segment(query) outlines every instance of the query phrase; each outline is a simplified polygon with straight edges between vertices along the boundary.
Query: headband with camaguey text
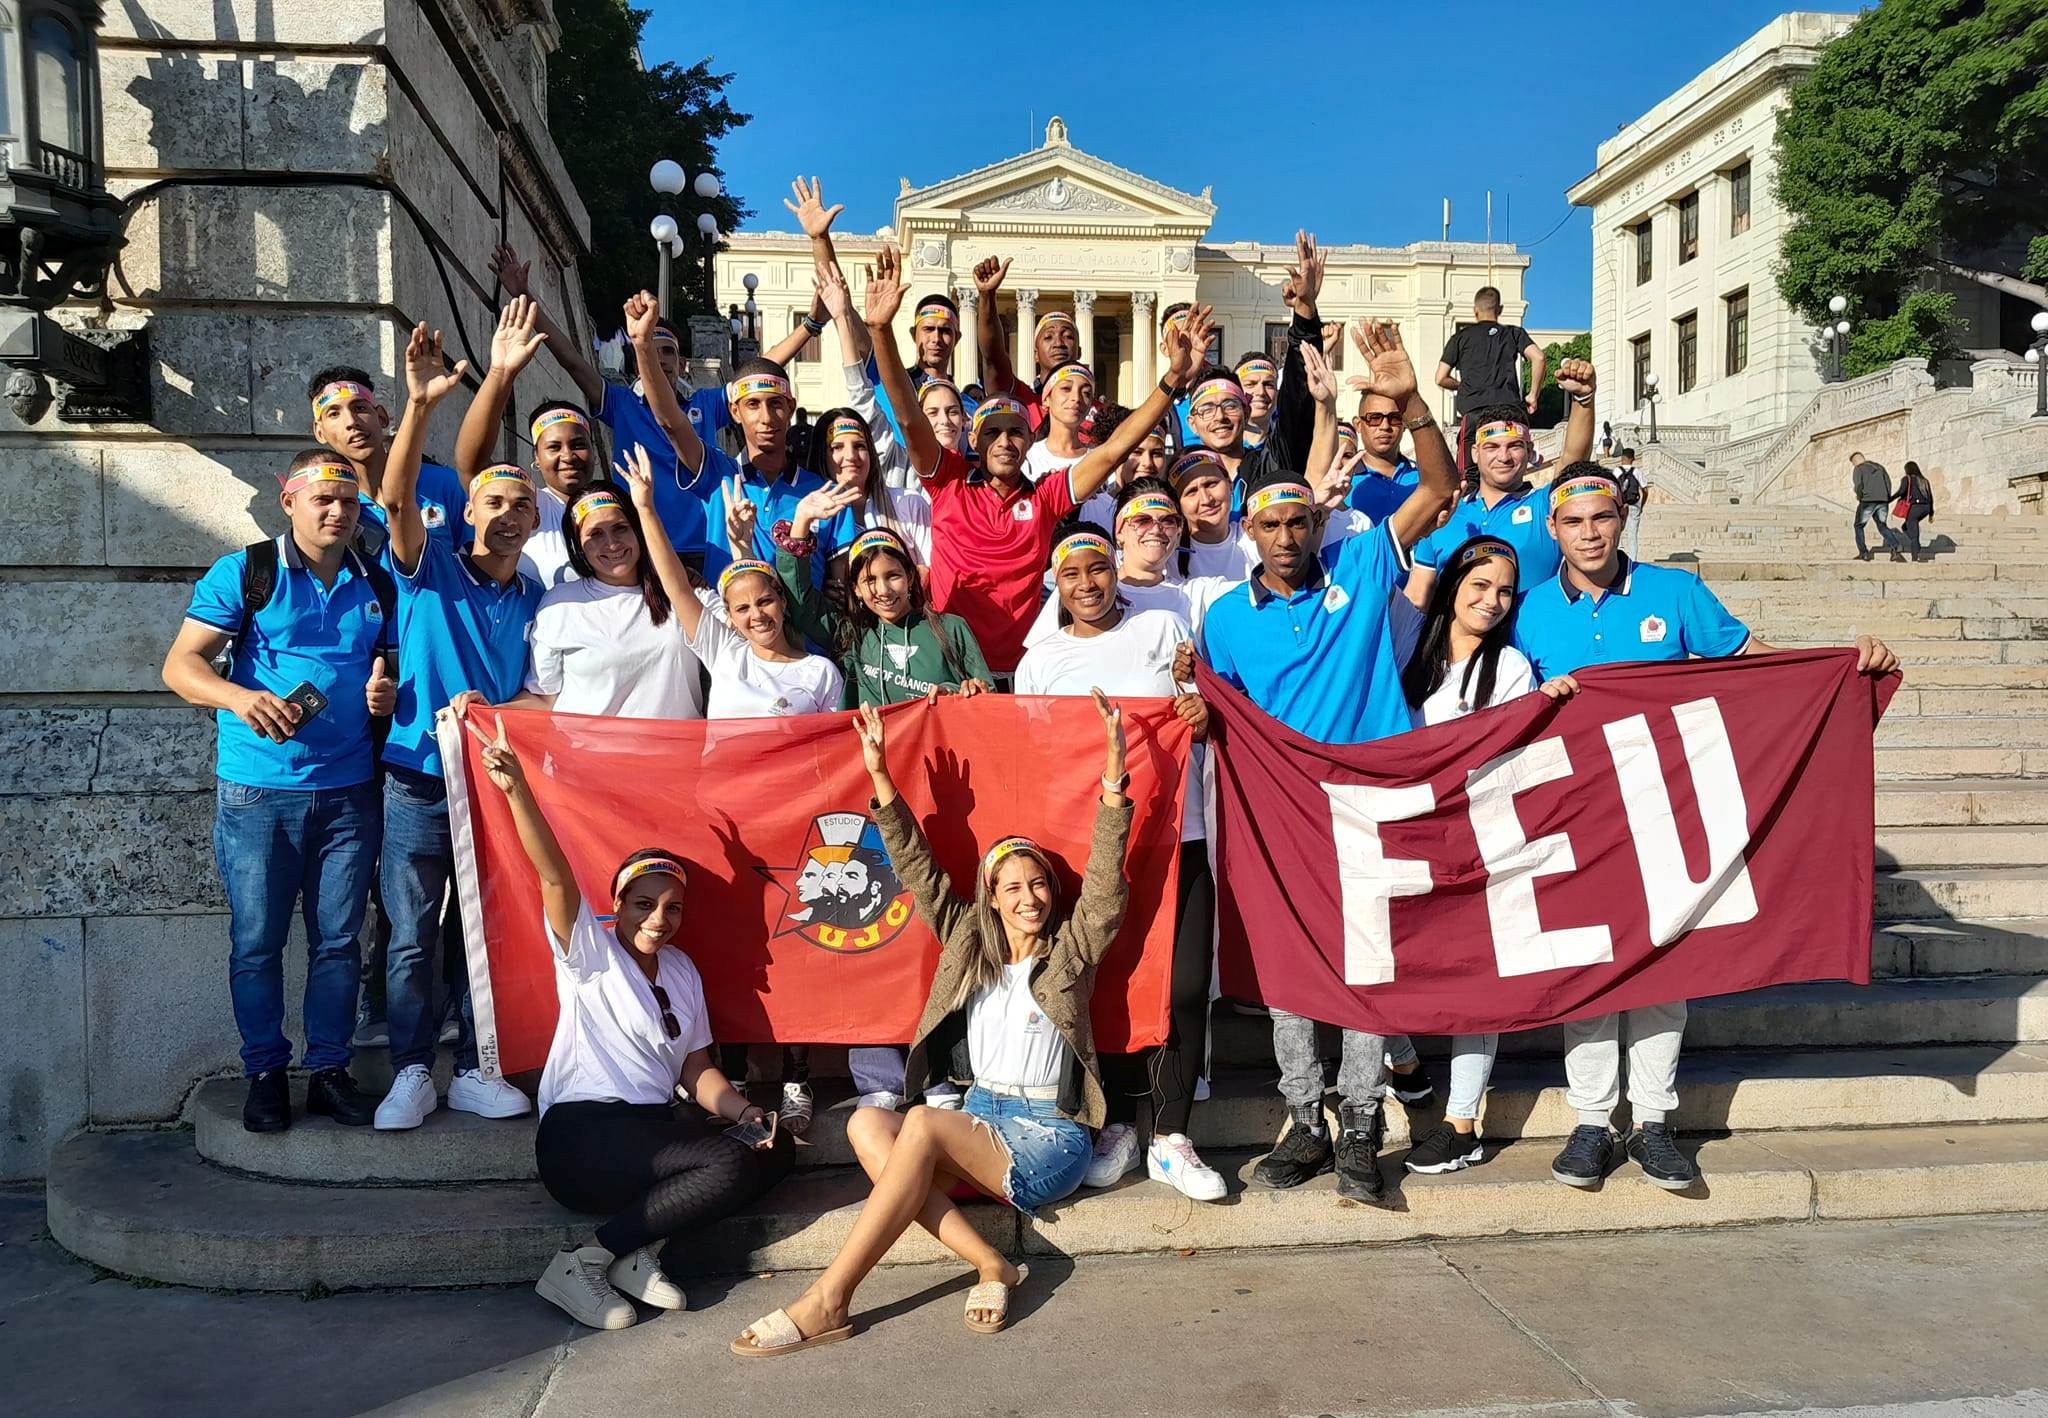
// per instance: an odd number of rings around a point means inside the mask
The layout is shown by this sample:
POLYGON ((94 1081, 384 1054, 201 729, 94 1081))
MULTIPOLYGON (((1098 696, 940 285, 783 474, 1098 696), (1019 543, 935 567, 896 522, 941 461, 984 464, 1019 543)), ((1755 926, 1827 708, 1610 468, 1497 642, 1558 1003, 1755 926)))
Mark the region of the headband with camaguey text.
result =
POLYGON ((827 431, 826 440, 828 445, 843 435, 850 434, 866 439, 870 436, 870 431, 865 421, 853 416, 841 415, 833 420, 827 431))
POLYGON ((623 517, 623 508, 617 496, 609 492, 600 491, 587 494, 577 500, 572 509, 573 519, 579 527, 590 517, 600 511, 608 509, 620 511, 623 517))
POLYGON ((1097 551, 1106 558, 1113 558, 1114 553, 1110 542, 1098 533, 1087 531, 1080 531, 1068 535, 1055 546, 1052 556, 1052 565, 1056 569, 1072 556, 1083 551, 1097 551))
POLYGON ((875 550, 886 550, 898 556, 906 561, 910 560, 907 548, 900 537, 891 530, 884 528, 871 528, 858 535, 849 546, 848 554, 849 564, 858 563, 862 557, 875 550))
POLYGON ((1041 334, 1051 325, 1055 323, 1063 323, 1072 328, 1078 329, 1071 315, 1064 312, 1054 311, 1047 313, 1039 318, 1034 328, 1034 336, 1041 334))
POLYGON ((916 310, 913 323, 915 328, 942 328, 958 332, 958 321, 952 309, 936 299, 929 299, 916 310))
POLYGON ((531 494, 533 490, 533 482, 526 470, 514 464, 501 463, 488 466, 478 473, 471 485, 471 492, 478 495, 487 484, 495 482, 515 482, 531 494))
POLYGON ((361 383, 345 380, 336 380, 330 382, 314 395, 312 406, 316 420, 331 408, 344 406, 358 398, 374 404, 375 398, 373 391, 361 383))
POLYGON ((1530 436, 1528 426, 1518 422, 1506 420, 1497 420, 1480 427, 1474 437, 1474 445, 1488 445, 1500 443, 1527 442, 1530 436))
POLYGON ((1497 539, 1487 539, 1474 542, 1458 554, 1455 565, 1459 567, 1484 559, 1495 558, 1507 560, 1513 568, 1518 569, 1518 557, 1511 544, 1497 539))
POLYGON ((1280 482, 1266 485, 1252 492, 1247 499, 1244 517, 1247 521, 1269 507, 1288 505, 1311 505, 1312 498, 1309 488, 1303 484, 1291 482, 1280 482))
POLYGON ((1240 383, 1246 382, 1249 375, 1259 373, 1275 376, 1276 370, 1272 361, 1267 358, 1259 357, 1246 360, 1235 368, 1235 372, 1240 383))
POLYGON ((723 596, 732 582, 742 575, 758 574, 768 578, 771 583, 776 583, 776 573, 773 566, 762 560, 748 558, 734 560, 720 573, 718 584, 719 595, 723 596))
POLYGON ((1011 836, 998 841, 986 853, 982 862, 982 873, 985 888, 993 890, 996 871, 1004 861, 1011 856, 1021 853, 1035 857, 1046 871, 1048 879, 1057 895, 1058 881, 1052 870, 1050 860, 1043 848, 1032 839, 1024 836, 1011 836))
POLYGON ((1578 475, 1559 483, 1553 487, 1550 497, 1550 507, 1554 510, 1573 497, 1590 494, 1604 496, 1619 500, 1619 485, 1603 475, 1578 475))
POLYGON ((1167 480, 1177 493, 1183 490, 1186 483, 1198 474, 1206 470, 1226 479, 1229 475, 1227 467, 1213 451, 1205 448, 1199 448, 1183 453, 1170 467, 1167 480))
POLYGON ((322 459, 279 477, 283 493, 292 493, 316 483, 347 483, 355 486, 359 481, 353 466, 338 459, 322 459))
POLYGON ((752 396, 780 397, 794 401, 790 382, 784 377, 766 372, 743 374, 728 385, 728 400, 736 404, 752 396))
POLYGON ((1073 362, 1061 366, 1048 376, 1042 393, 1049 394, 1063 383, 1072 382, 1084 382, 1092 386, 1094 382, 1092 371, 1087 365, 1077 362, 1073 362))
POLYGON ((985 427, 996 418, 1013 419, 1028 431, 1029 419, 1023 405, 1015 400, 1003 397, 995 397, 983 401, 977 408, 973 417, 971 429, 971 439, 978 443, 985 427))
POLYGON ((673 858, 658 856, 641 859, 629 864, 620 873, 614 889, 614 899, 621 898, 625 889, 633 880, 643 875, 660 873, 674 876, 687 889, 689 875, 683 864, 673 858))
POLYGON ((1190 399, 1189 411, 1191 415, 1215 405, 1232 402, 1242 407, 1244 403, 1244 394, 1241 386, 1231 379, 1219 376, 1208 380, 1197 387, 1190 399))
POLYGON ((530 428, 530 439, 537 445, 543 433, 552 428, 572 424, 582 428, 587 436, 589 432, 589 421, 583 413, 572 408, 558 407, 545 410, 533 418, 530 428))
POLYGON ((1155 492, 1147 492, 1132 498, 1116 511, 1115 523, 1119 527, 1130 517, 1149 514, 1158 517, 1179 517, 1179 509, 1171 497, 1155 492))

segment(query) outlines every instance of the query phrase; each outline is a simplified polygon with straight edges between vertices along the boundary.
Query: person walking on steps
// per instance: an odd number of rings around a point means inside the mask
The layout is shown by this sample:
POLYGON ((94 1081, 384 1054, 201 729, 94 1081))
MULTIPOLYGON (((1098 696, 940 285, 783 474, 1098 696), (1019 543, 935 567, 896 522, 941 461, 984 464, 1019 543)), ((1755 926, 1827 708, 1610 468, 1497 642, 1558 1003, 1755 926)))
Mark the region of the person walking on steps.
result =
POLYGON ((1892 499, 1892 487, 1887 470, 1879 463, 1866 459, 1861 451, 1850 453, 1852 468, 1852 488, 1857 505, 1853 527, 1858 560, 1867 562, 1873 558, 1864 534, 1865 523, 1876 525, 1885 548, 1894 562, 1904 562, 1899 538, 1886 520, 1886 506, 1892 499))

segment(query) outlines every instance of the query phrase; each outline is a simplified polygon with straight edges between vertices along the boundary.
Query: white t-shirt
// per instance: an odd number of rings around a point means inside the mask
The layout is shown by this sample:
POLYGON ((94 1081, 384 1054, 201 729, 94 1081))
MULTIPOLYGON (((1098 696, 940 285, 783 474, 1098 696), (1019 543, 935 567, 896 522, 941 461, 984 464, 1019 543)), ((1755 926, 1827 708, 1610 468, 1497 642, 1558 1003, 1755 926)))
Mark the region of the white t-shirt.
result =
MULTIPOLYGON (((1083 639, 1064 627, 1039 644, 1028 646, 1016 673, 1014 692, 1021 695, 1085 696, 1098 687, 1109 697, 1170 697, 1179 693, 1171 673, 1177 647, 1192 638, 1187 621, 1172 610, 1127 611, 1118 625, 1105 633, 1083 639)), ((1205 839, 1202 773, 1203 747, 1197 743, 1190 754, 1181 827, 1181 841, 1205 839)))
POLYGON ((565 946, 542 921, 554 954, 559 1016, 539 1088, 538 1103, 541 1114, 559 1102, 600 1101, 654 1104, 670 1102, 687 1056, 713 1043, 698 970, 680 949, 665 946, 657 955, 656 978, 681 1029, 677 1038, 669 1039, 651 983, 609 926, 600 923, 585 902, 565 946))
MULTIPOLYGON (((1192 628, 1198 640, 1207 609, 1234 585, 1241 584, 1218 577, 1195 576, 1184 579, 1171 574, 1164 580, 1151 586, 1120 582, 1117 590, 1133 611, 1164 610, 1177 614, 1192 628)), ((1028 631, 1025 642, 1028 651, 1058 632, 1059 602, 1055 591, 1044 603, 1028 631)))
POLYGON ((1035 960, 1005 965, 1000 980, 977 991, 968 1004, 967 1029, 971 1069, 977 1081, 1023 1087, 1056 1086, 1067 1049, 1065 1038, 1039 1008, 1028 987, 1035 960))
POLYGON ((639 586, 617 586, 594 580, 578 579, 562 583, 543 595, 533 625, 526 688, 537 693, 555 695, 555 712, 642 718, 695 719, 705 717, 699 664, 673 611, 662 625, 653 624, 639 586))
MULTIPOLYGON (((1220 577, 1227 581, 1244 582, 1261 559, 1251 535, 1240 527, 1231 537, 1220 543, 1206 543, 1190 539, 1190 576, 1220 577)), ((1318 550, 1370 529, 1373 524, 1365 514, 1348 507, 1332 512, 1325 521, 1318 550)))
POLYGON ((793 662, 771 662, 756 655, 751 644, 719 615, 707 613, 700 618, 697 635, 689 646, 711 671, 712 683, 705 718, 724 719, 798 715, 839 711, 842 704, 843 676, 830 659, 814 654, 793 662))
POLYGON ((521 553, 520 569, 547 589, 578 578, 569 561, 567 542, 562 527, 567 507, 566 500, 544 483, 537 481, 535 488, 538 526, 521 553))
POLYGON ((1027 450, 1025 464, 1027 476, 1034 486, 1048 476, 1055 473, 1065 473, 1086 456, 1087 450, 1071 456, 1054 453, 1047 441, 1042 440, 1032 444, 1027 450))
MULTIPOLYGON (((890 486, 888 492, 892 530, 903 536, 920 565, 930 565, 932 550, 932 511, 929 493, 921 486, 900 487, 890 486)), ((869 514, 869 506, 864 500, 856 509, 858 523, 864 529, 876 524, 869 514)))
MULTIPOLYGON (((1411 709, 1416 727, 1438 724, 1509 701, 1536 689, 1532 665, 1520 651, 1511 646, 1502 646, 1498 656, 1492 696, 1483 704, 1469 703, 1464 695, 1465 675, 1470 659, 1455 661, 1447 666, 1443 683, 1417 708, 1411 709)), ((1477 690, 1477 667, 1473 666, 1473 692, 1477 690)))

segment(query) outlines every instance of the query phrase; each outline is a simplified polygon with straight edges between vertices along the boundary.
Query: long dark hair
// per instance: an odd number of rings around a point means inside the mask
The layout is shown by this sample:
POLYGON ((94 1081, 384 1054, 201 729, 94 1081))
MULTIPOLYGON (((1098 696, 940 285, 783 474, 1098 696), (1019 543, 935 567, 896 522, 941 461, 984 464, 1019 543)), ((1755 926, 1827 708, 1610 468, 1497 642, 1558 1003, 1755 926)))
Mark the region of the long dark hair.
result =
MULTIPOLYGON (((1419 707, 1444 683, 1449 665, 1449 650, 1457 593, 1464 580, 1490 556, 1465 560, 1465 552, 1479 542, 1499 542, 1497 537, 1483 535, 1469 538, 1449 554, 1434 585, 1416 646, 1402 674, 1403 691, 1411 707, 1419 707)), ((1512 607, 1484 636, 1477 651, 1467 662, 1460 696, 1475 707, 1489 704, 1495 688, 1500 651, 1512 642, 1516 610, 1512 607)))
POLYGON ((896 514, 881 462, 874 445, 872 434, 864 417, 851 406, 826 410, 813 423, 814 433, 810 440, 808 468, 830 485, 838 481, 830 460, 833 423, 843 418, 858 425, 861 439, 867 450, 869 465, 864 501, 865 525, 884 527, 902 537, 904 529, 896 514))
POLYGON ((569 563, 581 578, 595 582, 599 579, 582 546, 581 526, 575 515, 576 505, 589 495, 602 492, 614 496, 639 547, 637 575, 641 593, 651 623, 658 626, 666 622, 672 609, 668 595, 662 587, 647 552, 647 545, 636 508, 625 490, 610 482, 592 482, 573 488, 563 515, 562 531, 567 546, 569 563))
POLYGON ((875 558, 885 556, 899 562, 908 583, 911 617, 929 621, 946 668, 956 684, 963 683, 968 677, 958 662, 939 615, 930 609, 924 583, 911 559, 908 549, 899 536, 896 544, 871 545, 851 560, 848 570, 846 614, 840 619, 838 634, 839 659, 849 672, 857 670, 857 646, 866 635, 880 633, 881 618, 859 598, 858 586, 861 573, 875 558))

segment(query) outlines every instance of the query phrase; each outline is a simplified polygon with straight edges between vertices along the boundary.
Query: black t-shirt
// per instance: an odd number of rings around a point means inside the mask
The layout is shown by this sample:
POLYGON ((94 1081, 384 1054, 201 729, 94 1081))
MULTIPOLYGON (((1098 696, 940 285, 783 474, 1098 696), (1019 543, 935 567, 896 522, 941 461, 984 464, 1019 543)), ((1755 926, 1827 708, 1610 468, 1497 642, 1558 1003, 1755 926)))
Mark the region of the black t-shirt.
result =
POLYGON ((1458 372, 1460 380, 1455 409, 1461 414, 1490 405, 1518 403, 1523 402, 1518 364, 1522 352, 1533 342, 1521 327, 1486 321, 1464 327, 1455 332, 1444 348, 1442 362, 1458 372))

